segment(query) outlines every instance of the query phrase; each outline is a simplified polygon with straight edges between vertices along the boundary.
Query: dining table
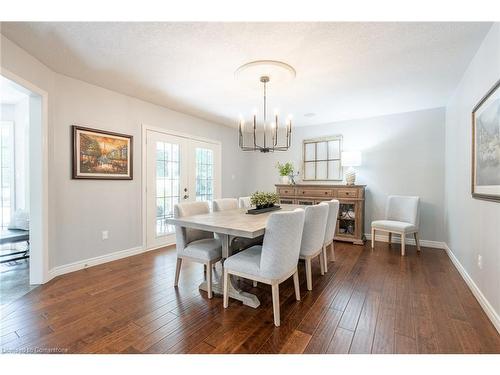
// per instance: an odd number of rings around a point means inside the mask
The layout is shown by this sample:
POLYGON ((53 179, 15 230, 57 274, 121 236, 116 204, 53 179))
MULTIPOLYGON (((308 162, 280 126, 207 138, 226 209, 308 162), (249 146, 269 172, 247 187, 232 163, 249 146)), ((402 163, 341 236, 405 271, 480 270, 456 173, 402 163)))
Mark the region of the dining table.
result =
MULTIPOLYGON (((270 215, 276 212, 285 211, 292 211, 298 208, 305 207, 301 205, 288 205, 282 204, 279 210, 270 211, 257 214, 251 214, 247 213, 248 209, 244 208, 226 210, 176 218, 170 218, 166 221, 172 225, 212 232, 216 234, 221 241, 222 253, 222 268, 225 260, 231 256, 231 242, 235 237, 254 238, 261 236, 265 233, 266 224, 270 215)), ((232 277, 228 286, 229 297, 241 301, 244 305, 256 308, 261 304, 257 296, 253 294, 240 289, 232 277)), ((216 294, 223 295, 223 271, 212 285, 212 291, 216 294)), ((207 282, 200 283, 199 289, 207 291, 207 282)))

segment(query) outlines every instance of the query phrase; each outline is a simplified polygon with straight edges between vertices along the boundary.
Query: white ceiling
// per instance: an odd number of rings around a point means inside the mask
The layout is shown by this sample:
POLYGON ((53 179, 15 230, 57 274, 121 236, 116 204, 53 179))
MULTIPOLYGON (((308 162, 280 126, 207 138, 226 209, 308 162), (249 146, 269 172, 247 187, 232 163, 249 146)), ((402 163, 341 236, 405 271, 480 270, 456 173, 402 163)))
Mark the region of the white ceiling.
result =
POLYGON ((2 33, 57 72, 173 109, 227 125, 236 125, 240 113, 248 117, 253 109, 261 107, 261 91, 246 86, 234 79, 234 72, 241 64, 260 59, 281 60, 293 66, 297 73, 296 80, 281 86, 271 84, 268 91, 270 107, 278 107, 282 113, 294 113, 294 125, 308 125, 444 106, 452 93, 483 38, 491 27, 491 23, 185 23, 80 23, 2 23, 2 33))

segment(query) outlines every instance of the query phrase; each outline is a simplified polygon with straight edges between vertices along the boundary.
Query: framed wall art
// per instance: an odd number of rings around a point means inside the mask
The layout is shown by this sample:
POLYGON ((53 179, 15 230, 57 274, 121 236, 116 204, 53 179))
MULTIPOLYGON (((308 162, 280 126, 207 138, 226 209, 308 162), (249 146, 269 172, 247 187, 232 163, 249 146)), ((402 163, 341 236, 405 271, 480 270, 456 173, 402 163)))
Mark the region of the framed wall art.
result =
POLYGON ((472 112, 472 173, 471 190, 473 198, 496 201, 500 202, 500 79, 478 103, 474 108, 472 112))
POLYGON ((74 125, 72 127, 73 149, 72 179, 95 179, 118 180, 131 180, 133 177, 133 136, 89 128, 74 125))

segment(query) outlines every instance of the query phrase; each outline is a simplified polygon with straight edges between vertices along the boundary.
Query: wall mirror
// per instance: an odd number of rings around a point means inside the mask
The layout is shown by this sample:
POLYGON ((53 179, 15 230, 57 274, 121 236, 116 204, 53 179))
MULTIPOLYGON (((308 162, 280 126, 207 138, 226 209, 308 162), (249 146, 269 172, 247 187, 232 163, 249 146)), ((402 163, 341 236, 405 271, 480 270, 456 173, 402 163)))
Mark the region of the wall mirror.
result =
POLYGON ((343 179, 341 165, 342 139, 342 135, 333 136, 303 140, 303 181, 342 181, 343 179))

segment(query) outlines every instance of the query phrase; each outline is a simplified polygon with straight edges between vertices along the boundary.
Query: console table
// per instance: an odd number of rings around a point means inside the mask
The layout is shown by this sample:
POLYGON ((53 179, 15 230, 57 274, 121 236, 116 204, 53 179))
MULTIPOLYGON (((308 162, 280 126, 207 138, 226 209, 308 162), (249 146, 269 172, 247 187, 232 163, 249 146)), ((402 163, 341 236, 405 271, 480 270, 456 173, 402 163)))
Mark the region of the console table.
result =
POLYGON ((355 244, 364 244, 364 213, 365 185, 337 185, 315 184, 302 184, 292 185, 276 184, 276 191, 280 198, 280 204, 289 204, 310 205, 317 204, 323 201, 335 199, 339 200, 340 206, 335 235, 335 240, 351 242, 355 244))

